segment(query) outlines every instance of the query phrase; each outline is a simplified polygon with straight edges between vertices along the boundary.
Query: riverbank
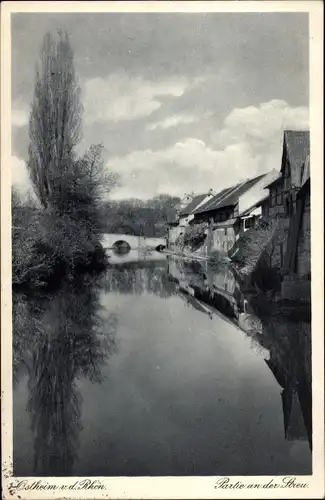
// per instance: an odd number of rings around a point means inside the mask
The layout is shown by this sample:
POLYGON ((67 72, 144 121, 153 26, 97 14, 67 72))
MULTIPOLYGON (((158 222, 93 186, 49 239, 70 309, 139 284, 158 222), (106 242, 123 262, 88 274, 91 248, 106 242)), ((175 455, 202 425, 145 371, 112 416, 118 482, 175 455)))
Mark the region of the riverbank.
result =
POLYGON ((208 261, 208 257, 206 256, 200 256, 192 252, 180 252, 167 249, 163 249, 161 253, 165 253, 164 254, 173 256, 181 258, 189 258, 195 260, 208 261))
MULTIPOLYGON (((165 248, 162 252, 163 253, 181 258, 188 259, 196 260, 205 262, 209 262, 214 261, 216 260, 214 256, 215 255, 201 255, 195 252, 179 251, 172 250, 168 249, 165 248)), ((231 263, 231 260, 227 257, 225 256, 220 259, 220 262, 225 263, 231 263)))

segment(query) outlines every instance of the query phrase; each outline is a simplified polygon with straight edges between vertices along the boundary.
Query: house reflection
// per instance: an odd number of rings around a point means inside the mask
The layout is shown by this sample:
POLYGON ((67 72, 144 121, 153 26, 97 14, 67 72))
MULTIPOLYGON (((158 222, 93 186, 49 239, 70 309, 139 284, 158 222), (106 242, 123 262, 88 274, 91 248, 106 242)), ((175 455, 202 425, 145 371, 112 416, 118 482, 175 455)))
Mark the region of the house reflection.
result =
MULTIPOLYGON (((101 367, 115 349, 115 333, 118 319, 114 316, 104 317, 100 308, 96 288, 92 287, 84 287, 81 292, 77 289, 66 286, 48 300, 30 300, 26 303, 29 314, 24 319, 28 321, 24 328, 31 327, 29 331, 32 335, 29 339, 29 348, 23 359, 17 361, 17 378, 21 372, 19 365, 23 364, 27 367, 28 387, 28 411, 31 417, 31 424, 34 442, 34 456, 33 473, 37 476, 65 476, 73 473, 74 461, 78 446, 78 439, 81 426, 81 398, 77 389, 78 378, 88 378, 93 382, 100 383, 102 378, 101 367)), ((14 336, 19 337, 21 330, 17 329, 14 336)))
POLYGON ((311 328, 310 321, 299 319, 296 313, 294 319, 283 310, 270 309, 266 312, 252 306, 253 301, 243 295, 230 268, 224 265, 217 267, 210 266, 205 262, 186 262, 180 259, 168 258, 170 279, 176 282, 180 292, 187 295, 187 302, 196 309, 211 316, 214 310, 219 311, 269 353, 269 358, 264 360, 282 389, 281 395, 284 424, 284 435, 287 440, 307 440, 312 450, 312 406, 311 371, 311 328))
POLYGON ((231 270, 227 265, 223 264, 216 268, 203 261, 187 261, 169 256, 168 261, 168 272, 170 279, 177 283, 179 290, 194 298, 189 301, 193 304, 195 300, 205 304, 223 313, 223 314, 237 323, 242 305, 242 296, 239 287, 231 270))
POLYGON ((272 320, 263 321, 263 333, 260 339, 261 344, 268 349, 270 355, 266 363, 282 389, 281 395, 283 412, 285 438, 289 440, 308 440, 310 448, 312 450, 312 392, 311 369, 311 338, 310 323, 304 322, 287 322, 280 319, 272 320))

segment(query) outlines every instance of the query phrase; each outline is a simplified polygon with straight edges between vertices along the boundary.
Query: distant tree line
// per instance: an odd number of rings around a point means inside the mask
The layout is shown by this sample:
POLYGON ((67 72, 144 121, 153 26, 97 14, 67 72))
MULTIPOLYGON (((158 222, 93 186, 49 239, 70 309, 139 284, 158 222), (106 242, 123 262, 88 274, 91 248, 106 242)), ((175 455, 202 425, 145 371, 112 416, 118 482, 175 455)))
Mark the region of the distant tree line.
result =
POLYGON ((180 203, 180 198, 167 195, 160 195, 148 200, 131 199, 116 201, 111 200, 105 203, 102 210, 102 231, 114 233, 135 234, 150 237, 158 237, 165 236, 166 232, 167 223, 176 206, 180 203))

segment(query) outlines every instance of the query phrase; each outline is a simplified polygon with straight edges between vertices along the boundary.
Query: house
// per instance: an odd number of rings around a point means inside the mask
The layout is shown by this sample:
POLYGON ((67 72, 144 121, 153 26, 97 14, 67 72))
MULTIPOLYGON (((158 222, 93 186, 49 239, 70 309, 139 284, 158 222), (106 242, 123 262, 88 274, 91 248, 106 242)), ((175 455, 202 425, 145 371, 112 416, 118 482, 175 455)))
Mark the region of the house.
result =
POLYGON ((295 270, 300 277, 306 277, 310 279, 311 267, 311 244, 310 221, 310 157, 308 156, 305 162, 301 177, 301 187, 297 195, 297 216, 301 211, 299 229, 297 237, 297 244, 296 266, 295 270))
POLYGON ((256 207, 261 209, 261 220, 266 221, 268 221, 269 217, 269 208, 270 203, 269 200, 269 196, 267 193, 258 203, 257 201, 256 207))
POLYGON ((204 193, 193 197, 189 204, 187 205, 179 211, 179 225, 184 227, 187 226, 194 217, 193 211, 197 209, 210 200, 215 194, 211 188, 208 193, 204 193))
POLYGON ((265 359, 266 364, 270 369, 278 383, 282 389, 281 394, 284 430, 285 439, 291 441, 298 440, 309 441, 309 445, 312 450, 312 436, 311 429, 310 406, 311 401, 308 401, 308 382, 306 384, 305 375, 302 369, 301 374, 301 380, 289 380, 296 375, 284 370, 285 367, 281 366, 281 358, 276 358, 271 352, 270 359, 265 359))
POLYGON ((192 194, 190 195, 185 195, 178 208, 177 213, 173 216, 168 223, 167 236, 167 244, 168 248, 173 248, 176 244, 178 238, 184 234, 186 227, 194 217, 193 212, 194 210, 206 202, 214 196, 214 192, 211 188, 208 193, 205 193, 197 195, 192 194))
POLYGON ((273 181, 266 186, 266 189, 269 189, 268 201, 267 205, 268 209, 267 217, 274 218, 285 216, 283 192, 284 194, 284 179, 282 175, 278 175, 273 181))
POLYGON ((227 253, 234 245, 240 235, 248 229, 255 226, 261 215, 261 208, 257 207, 257 203, 265 196, 264 191, 265 184, 266 184, 277 175, 274 170, 268 173, 260 175, 251 179, 246 180, 223 190, 215 196, 194 210, 194 218, 192 223, 197 223, 208 222, 211 234, 211 246, 210 250, 216 250, 222 253, 227 253))
POLYGON ((289 216, 296 212, 296 196, 301 187, 301 174, 303 166, 310 151, 310 144, 309 131, 285 131, 284 133, 283 150, 281 168, 281 174, 283 178, 283 192, 284 198, 285 214, 289 216))
POLYGON ((305 161, 301 172, 300 183, 300 189, 296 192, 295 201, 295 213, 291 216, 287 239, 287 249, 282 271, 284 276, 282 284, 281 293, 283 299, 297 299, 310 302, 311 292, 311 244, 310 221, 310 159, 308 155, 305 161))
POLYGON ((283 270, 285 274, 296 271, 296 256, 303 251, 304 255, 305 266, 307 266, 307 259, 310 263, 310 243, 305 243, 305 236, 309 240, 309 223, 310 217, 308 201, 309 179, 309 131, 285 131, 284 135, 281 168, 279 176, 266 186, 270 194, 260 202, 264 220, 277 222, 277 228, 272 243, 272 249, 270 253, 270 266, 283 270), (300 250, 296 251, 296 245, 300 245, 300 250), (300 233, 300 242, 298 242, 300 233))

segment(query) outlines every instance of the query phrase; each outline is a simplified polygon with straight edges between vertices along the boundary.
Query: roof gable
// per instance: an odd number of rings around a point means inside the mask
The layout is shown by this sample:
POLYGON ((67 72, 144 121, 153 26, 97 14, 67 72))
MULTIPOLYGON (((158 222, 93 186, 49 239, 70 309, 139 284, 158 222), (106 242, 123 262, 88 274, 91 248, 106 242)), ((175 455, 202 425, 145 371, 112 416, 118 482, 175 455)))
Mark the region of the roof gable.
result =
POLYGON ((282 159, 281 172, 283 174, 285 162, 284 161, 285 157, 287 159, 290 165, 291 173, 291 182, 293 186, 300 187, 301 185, 301 173, 302 169, 310 150, 310 138, 309 131, 294 131, 286 130, 284 132, 283 155, 282 159))
POLYGON ((199 195, 198 195, 194 197, 190 203, 180 211, 179 215, 181 216, 185 216, 191 214, 193 211, 208 195, 207 193, 199 195))

